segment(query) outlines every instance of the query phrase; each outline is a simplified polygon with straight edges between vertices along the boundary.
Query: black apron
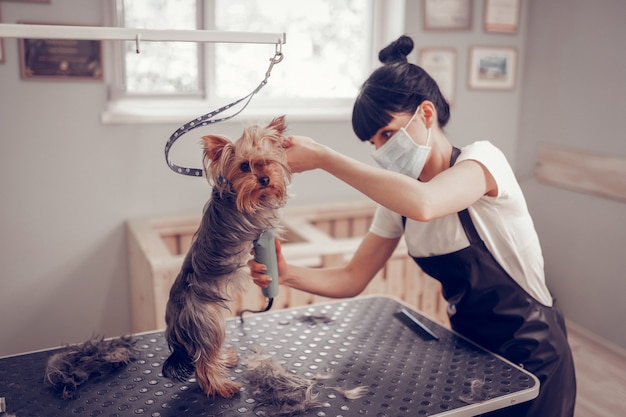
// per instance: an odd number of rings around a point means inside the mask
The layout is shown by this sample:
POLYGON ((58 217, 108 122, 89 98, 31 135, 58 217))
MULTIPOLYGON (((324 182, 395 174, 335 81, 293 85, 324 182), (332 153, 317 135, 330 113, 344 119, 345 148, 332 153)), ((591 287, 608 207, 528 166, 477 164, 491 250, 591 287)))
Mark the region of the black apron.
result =
MULTIPOLYGON (((492 255, 480 237, 471 219, 467 208, 457 214, 471 246, 452 253, 428 257, 413 257, 416 262, 424 272, 441 282, 443 295, 449 304, 449 314, 452 327, 455 331, 487 349, 521 366, 539 378, 541 384, 539 396, 534 400, 484 415, 491 416, 573 417, 576 389, 575 372, 570 348, 567 339, 564 318, 555 303, 551 308, 534 299, 505 271, 492 255)), ((450 166, 454 164, 461 150, 453 148, 450 166)))

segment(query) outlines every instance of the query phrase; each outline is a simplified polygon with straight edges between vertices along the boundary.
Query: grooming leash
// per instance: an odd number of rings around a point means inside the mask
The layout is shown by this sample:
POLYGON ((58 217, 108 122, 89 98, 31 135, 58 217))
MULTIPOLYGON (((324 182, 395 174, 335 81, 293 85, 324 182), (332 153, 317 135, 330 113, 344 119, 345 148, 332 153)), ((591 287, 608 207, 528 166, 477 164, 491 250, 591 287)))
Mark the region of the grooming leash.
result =
POLYGON ((250 93, 244 97, 211 112, 198 117, 186 123, 173 132, 165 145, 165 156, 166 162, 171 169, 178 174, 196 177, 201 177, 204 169, 198 168, 183 167, 172 163, 169 157, 169 152, 174 143, 182 136, 195 128, 228 120, 236 116, 246 108, 252 99, 267 83, 274 65, 278 64, 283 60, 284 56, 282 52, 282 43, 276 43, 275 55, 270 60, 270 64, 267 70, 264 78, 256 88, 250 93), (228 116, 216 119, 213 118, 222 112, 235 106, 245 101, 243 107, 234 113, 228 116))

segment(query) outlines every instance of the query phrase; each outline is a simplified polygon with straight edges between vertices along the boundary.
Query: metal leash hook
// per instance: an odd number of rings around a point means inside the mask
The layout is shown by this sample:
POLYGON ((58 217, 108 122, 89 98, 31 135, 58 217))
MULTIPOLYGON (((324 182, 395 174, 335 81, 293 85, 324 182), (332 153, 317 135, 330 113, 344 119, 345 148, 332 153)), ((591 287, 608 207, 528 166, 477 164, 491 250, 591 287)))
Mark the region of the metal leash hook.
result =
POLYGON ((271 74, 271 72, 273 68, 273 66, 279 63, 283 60, 284 56, 282 52, 282 44, 280 41, 275 44, 275 53, 274 57, 270 58, 270 64, 266 73, 264 81, 267 81, 271 74))

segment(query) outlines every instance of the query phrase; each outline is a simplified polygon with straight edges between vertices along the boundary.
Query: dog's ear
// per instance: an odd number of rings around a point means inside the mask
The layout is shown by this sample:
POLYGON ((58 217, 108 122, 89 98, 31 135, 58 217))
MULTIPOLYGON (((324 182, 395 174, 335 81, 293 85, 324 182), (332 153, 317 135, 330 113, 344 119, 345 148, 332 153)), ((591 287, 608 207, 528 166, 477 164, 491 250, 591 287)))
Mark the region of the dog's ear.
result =
POLYGON ((218 160, 221 158, 225 148, 232 145, 230 139, 224 136, 216 135, 208 135, 202 137, 204 148, 205 155, 209 160, 214 161, 218 160))
POLYGON ((272 120, 268 126, 268 128, 271 128, 275 130, 280 135, 281 135, 285 132, 286 128, 285 115, 280 115, 282 116, 277 117, 272 120))

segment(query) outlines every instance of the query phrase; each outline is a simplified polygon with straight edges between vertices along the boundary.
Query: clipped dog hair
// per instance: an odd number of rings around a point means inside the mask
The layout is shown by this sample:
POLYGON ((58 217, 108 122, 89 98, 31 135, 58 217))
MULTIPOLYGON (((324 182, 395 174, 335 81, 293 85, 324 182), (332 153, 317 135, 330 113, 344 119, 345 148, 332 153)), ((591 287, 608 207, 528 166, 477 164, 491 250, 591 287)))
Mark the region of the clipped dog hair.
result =
POLYGON ((95 336, 81 344, 68 346, 50 356, 47 362, 45 373, 45 381, 52 385, 53 390, 59 393, 62 399, 73 399, 79 386, 94 378, 104 378, 136 359, 135 340, 129 336, 116 339, 106 340, 101 336, 95 336))
MULTIPOLYGON (((257 403, 257 407, 268 407, 271 411, 270 415, 283 416, 290 416, 303 413, 314 408, 318 408, 325 405, 318 399, 319 393, 313 389, 318 385, 322 387, 319 381, 331 378, 326 374, 318 374, 311 378, 303 377, 288 371, 273 356, 256 349, 251 349, 252 353, 247 359, 245 363, 247 369, 243 372, 243 376, 248 382, 250 393, 257 403)), ((328 389, 332 389, 340 393, 347 399, 358 399, 368 392, 368 387, 361 386, 349 390, 336 387, 325 387, 328 389)))

